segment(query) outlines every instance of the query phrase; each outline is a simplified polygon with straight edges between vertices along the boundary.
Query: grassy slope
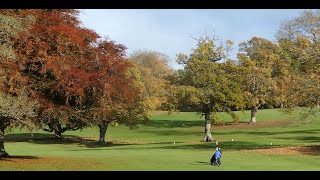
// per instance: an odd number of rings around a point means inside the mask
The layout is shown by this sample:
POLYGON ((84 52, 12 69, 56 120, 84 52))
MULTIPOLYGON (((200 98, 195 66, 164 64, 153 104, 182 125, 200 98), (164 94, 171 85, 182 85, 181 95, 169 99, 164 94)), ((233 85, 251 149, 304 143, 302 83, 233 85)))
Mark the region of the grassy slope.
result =
MULTIPOLYGON (((36 132, 31 140, 29 132, 16 130, 6 135, 6 149, 11 155, 18 156, 17 158, 0 160, 0 170, 124 170, 229 170, 319 170, 320 164, 320 156, 300 155, 265 155, 256 153, 240 152, 239 149, 271 148, 277 146, 291 146, 319 144, 320 140, 320 117, 307 123, 296 126, 296 121, 293 117, 281 114, 278 110, 260 110, 257 117, 257 122, 292 119, 292 124, 271 128, 258 128, 252 127, 244 129, 220 128, 213 127, 213 137, 218 140, 223 151, 222 167, 211 167, 208 162, 214 150, 215 143, 200 143, 203 135, 203 120, 195 113, 175 113, 169 116, 164 112, 155 112, 149 125, 145 125, 136 130, 130 130, 126 127, 121 126, 115 127, 110 127, 107 133, 107 138, 111 143, 103 147, 96 146, 96 141, 82 141, 78 136, 94 140, 98 138, 98 128, 89 128, 82 131, 66 132, 66 140, 59 142, 48 140, 49 135, 43 131, 36 132)), ((248 121, 250 112, 240 113, 242 121, 248 121)), ((229 117, 226 121, 231 121, 229 117)))

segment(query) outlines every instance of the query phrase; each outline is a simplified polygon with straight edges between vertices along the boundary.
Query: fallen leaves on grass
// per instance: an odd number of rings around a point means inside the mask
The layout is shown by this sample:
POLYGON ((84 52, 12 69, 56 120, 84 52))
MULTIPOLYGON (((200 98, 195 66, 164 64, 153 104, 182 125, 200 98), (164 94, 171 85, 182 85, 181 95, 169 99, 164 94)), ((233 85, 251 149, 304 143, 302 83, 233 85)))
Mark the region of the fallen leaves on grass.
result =
POLYGON ((320 155, 320 145, 316 145, 314 146, 310 146, 292 147, 275 148, 265 149, 245 150, 242 150, 243 152, 254 153, 270 154, 281 155, 320 155))
POLYGON ((90 159, 86 159, 82 158, 81 159, 69 158, 64 158, 46 157, 26 156, 13 156, 9 158, 1 158, 0 161, 0 167, 4 167, 9 170, 26 170, 30 169, 35 170, 44 170, 48 171, 53 170, 87 170, 93 170, 101 164, 98 161, 90 159))
POLYGON ((266 128, 279 127, 286 126, 292 123, 292 121, 288 120, 272 120, 268 121, 261 121, 254 124, 248 124, 248 122, 231 123, 227 123, 224 125, 215 125, 214 128, 217 129, 227 129, 231 128, 236 129, 242 129, 259 128, 266 128))

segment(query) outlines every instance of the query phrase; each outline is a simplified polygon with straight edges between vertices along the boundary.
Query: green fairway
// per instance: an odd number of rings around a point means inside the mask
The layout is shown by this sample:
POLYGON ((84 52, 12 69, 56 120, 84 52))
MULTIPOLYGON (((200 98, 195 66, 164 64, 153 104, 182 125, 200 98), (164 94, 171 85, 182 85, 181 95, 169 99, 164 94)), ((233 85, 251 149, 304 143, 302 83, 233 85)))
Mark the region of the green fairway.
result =
POLYGON ((52 140, 49 133, 42 131, 35 132, 31 135, 28 131, 16 129, 6 134, 5 139, 6 150, 13 158, 0 159, 0 170, 100 170, 104 171, 113 170, 145 170, 166 171, 174 170, 197 171, 240 170, 320 170, 320 144, 320 117, 309 120, 299 120, 293 116, 283 114, 274 108, 269 110, 259 110, 257 117, 257 124, 253 126, 248 124, 250 112, 237 112, 240 116, 240 124, 231 126, 232 119, 222 114, 227 125, 221 126, 213 126, 212 131, 213 138, 218 141, 223 153, 221 167, 211 166, 209 162, 215 148, 215 142, 205 143, 201 141, 204 134, 204 120, 198 114, 190 112, 173 113, 169 115, 165 112, 154 112, 150 123, 135 130, 129 130, 126 126, 109 127, 106 138, 109 143, 104 146, 97 146, 98 132, 98 127, 88 128, 81 131, 65 132, 63 141, 52 140), (265 154, 256 149, 283 148, 295 146, 314 146, 312 153, 306 151, 265 154))

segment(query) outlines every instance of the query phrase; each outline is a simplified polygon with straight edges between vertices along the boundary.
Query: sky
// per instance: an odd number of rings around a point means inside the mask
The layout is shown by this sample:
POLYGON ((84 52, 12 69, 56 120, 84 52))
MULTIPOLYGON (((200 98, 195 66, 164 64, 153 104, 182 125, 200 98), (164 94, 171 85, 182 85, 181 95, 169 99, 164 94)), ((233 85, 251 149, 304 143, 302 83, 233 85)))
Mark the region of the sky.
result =
POLYGON ((292 19, 300 15, 303 9, 82 9, 79 17, 83 26, 94 30, 102 37, 108 37, 108 39, 124 45, 128 48, 126 52, 128 56, 137 50, 151 50, 159 52, 169 56, 170 60, 170 65, 176 69, 183 67, 175 63, 177 53, 190 54, 192 49, 196 48, 197 42, 194 38, 204 37, 206 35, 212 37, 213 34, 223 41, 230 40, 234 42, 233 49, 229 57, 235 61, 239 43, 249 40, 253 37, 261 37, 272 41, 276 40, 275 35, 281 23, 287 20, 292 19))

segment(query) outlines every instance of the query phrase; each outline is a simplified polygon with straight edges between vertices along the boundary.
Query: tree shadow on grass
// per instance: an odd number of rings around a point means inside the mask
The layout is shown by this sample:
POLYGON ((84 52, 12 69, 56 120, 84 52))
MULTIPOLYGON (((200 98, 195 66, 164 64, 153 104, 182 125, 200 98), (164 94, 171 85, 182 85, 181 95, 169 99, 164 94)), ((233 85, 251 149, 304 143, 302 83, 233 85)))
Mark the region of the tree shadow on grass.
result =
POLYGON ((149 143, 144 143, 147 144, 180 144, 185 142, 178 141, 180 142, 176 142, 170 141, 172 142, 163 142, 149 143))
POLYGON ((146 126, 158 128, 169 128, 186 127, 201 126, 205 123, 204 122, 203 120, 193 120, 189 121, 179 120, 151 120, 146 126))
POLYGON ((316 134, 320 133, 320 129, 312 129, 308 130, 291 130, 277 131, 271 132, 273 131, 263 131, 259 130, 253 131, 249 131, 245 130, 241 131, 232 131, 214 132, 214 134, 219 135, 224 135, 229 134, 227 135, 234 134, 239 134, 256 135, 264 135, 262 136, 269 135, 273 135, 290 134, 303 134, 301 135, 308 134, 316 134))
POLYGON ((29 156, 15 155, 11 155, 11 156, 4 158, 5 157, 0 157, 0 161, 4 160, 5 161, 11 161, 15 159, 41 159, 39 157, 35 156, 29 156))
POLYGON ((228 126, 236 125, 241 124, 248 124, 248 122, 246 121, 239 121, 238 123, 232 122, 226 122, 225 125, 228 126))
POLYGON ((133 145, 135 144, 123 143, 107 142, 103 144, 101 144, 96 141, 92 141, 94 140, 90 141, 84 141, 79 144, 81 144, 87 147, 92 148, 108 147, 126 146, 127 145, 133 145))
MULTIPOLYGON (((263 128, 252 128, 248 127, 248 128, 242 130, 236 129, 236 126, 234 126, 234 123, 228 123, 225 125, 214 125, 218 128, 217 129, 213 129, 213 134, 216 135, 254 135, 263 136, 272 135, 293 134, 298 134, 305 135, 306 133, 311 134, 316 134, 320 133, 320 128, 315 129, 303 130, 298 130, 290 129, 273 131, 271 130, 263 130, 263 128), (235 129, 229 129, 223 130, 220 128, 227 127, 232 127, 233 125, 235 129)), ((153 134, 163 136, 177 135, 178 136, 185 136, 187 132, 187 134, 203 134, 202 126, 201 129, 199 126, 199 130, 198 132, 190 131, 186 131, 182 129, 159 129, 151 130, 147 129, 139 130, 139 132, 153 134)), ((247 124, 247 122, 240 122, 240 124, 247 124)), ((172 127, 176 127, 174 126, 169 126, 172 127)), ((172 122, 173 124, 176 122, 172 122)))
MULTIPOLYGON (((65 151, 86 151, 91 150, 95 151, 100 150, 104 151, 107 150, 115 150, 112 148, 109 149, 108 147, 116 147, 121 146, 134 145, 132 144, 119 144, 111 142, 108 142, 102 145, 97 143, 98 142, 92 142, 94 143, 89 143, 84 146, 88 148, 86 148, 67 150, 65 151)), ((130 148, 122 148, 125 149, 132 149, 130 148)))
POLYGON ((320 142, 320 137, 318 136, 297 136, 293 137, 277 137, 277 139, 287 139, 291 140, 292 139, 301 141, 301 143, 311 143, 316 142, 314 143, 320 142))
POLYGON ((196 132, 187 131, 173 130, 140 130, 140 132, 145 133, 154 134, 164 136, 185 136, 187 133, 188 135, 195 134, 203 134, 203 132, 202 131, 196 132))
POLYGON ((86 149, 79 149, 67 150, 70 151, 78 151, 95 150, 115 150, 114 148, 109 148, 111 149, 106 148, 102 148, 100 149, 97 147, 114 147, 128 145, 139 145, 135 147, 130 147, 118 148, 117 150, 125 150, 132 149, 130 150, 137 149, 141 150, 146 149, 160 149, 163 147, 153 147, 155 146, 149 147, 144 146, 147 145, 161 145, 165 144, 174 146, 175 144, 180 144, 185 143, 183 142, 174 142, 176 143, 172 142, 159 142, 153 143, 135 144, 123 144, 125 143, 118 144, 120 143, 115 144, 112 142, 107 142, 107 144, 103 145, 98 145, 94 144, 94 147, 96 148, 86 149), (143 146, 141 147, 139 147, 139 146, 143 146))
POLYGON ((131 145, 133 144, 124 143, 120 143, 108 142, 104 144, 97 143, 99 142, 91 139, 87 139, 79 136, 73 135, 64 135, 62 139, 57 139, 52 136, 52 134, 40 133, 33 133, 32 135, 29 133, 20 133, 18 134, 9 134, 5 135, 5 142, 25 142, 37 144, 78 144, 79 146, 83 146, 91 148, 107 147, 120 146, 127 145, 131 145))
MULTIPOLYGON (((185 127, 190 128, 188 127, 202 126, 200 127, 204 126, 204 120, 192 120, 188 121, 180 120, 152 120, 145 126, 160 128, 170 128, 185 127)), ((239 121, 238 123, 230 122, 226 122, 224 125, 220 124, 215 124, 214 127, 221 127, 225 126, 226 127, 230 127, 242 124, 248 124, 248 122, 246 121, 239 121)), ((248 127, 250 127, 249 124, 248 127)))
MULTIPOLYGON (((280 147, 275 145, 271 146, 266 144, 261 144, 253 142, 241 141, 227 141, 225 142, 220 142, 219 147, 223 150, 221 151, 228 150, 241 150, 260 149, 266 149, 274 147, 280 147)), ((202 142, 204 143, 194 144, 188 144, 173 146, 163 146, 158 148, 169 149, 186 149, 195 150, 193 149, 202 150, 211 150, 213 151, 215 149, 216 145, 214 142, 202 142)))
MULTIPOLYGON (((7 143, 8 141, 15 142, 23 142, 29 140, 31 137, 32 139, 34 134, 34 138, 42 137, 46 138, 44 137, 49 137, 50 135, 51 134, 39 133, 19 133, 15 134, 11 133, 5 133, 4 138, 7 143)), ((51 136, 52 138, 52 133, 51 136)))
MULTIPOLYGON (((52 134, 40 133, 33 133, 32 135, 29 133, 20 133, 16 134, 9 134, 5 135, 5 142, 26 142, 36 144, 76 144, 79 146, 83 146, 89 148, 84 150, 86 150, 93 149, 91 150, 96 150, 101 148, 101 150, 107 150, 106 147, 115 147, 133 145, 155 145, 159 144, 159 145, 163 144, 174 145, 174 142, 161 142, 147 143, 141 144, 133 143, 113 142, 109 141, 104 144, 99 144, 97 140, 87 139, 79 136, 73 135, 64 135, 62 139, 57 139, 53 138, 52 134)), ((141 148, 144 149, 148 149, 157 148, 159 147, 152 147, 148 148, 141 148)), ((184 143, 179 141, 180 142, 175 142, 175 144, 179 144, 184 143)), ((79 149, 81 150, 70 150, 73 151, 81 151, 84 149, 79 149)), ((126 148, 120 148, 123 149, 130 149, 130 147, 126 148)))
POLYGON ((19 133, 17 134, 9 134, 5 135, 5 142, 26 142, 38 144, 66 144, 81 143, 95 141, 93 140, 83 139, 82 137, 74 135, 63 135, 63 137, 62 139, 58 139, 54 138, 52 134, 40 133, 32 133, 34 134, 28 133, 19 133))
POLYGON ((17 155, 13 155, 8 158, 19 159, 39 159, 39 157, 35 156, 29 156, 17 155))
POLYGON ((303 154, 311 155, 315 155, 319 156, 320 154, 320 145, 315 145, 311 146, 304 146, 304 149, 300 149, 297 151, 299 151, 303 154))

